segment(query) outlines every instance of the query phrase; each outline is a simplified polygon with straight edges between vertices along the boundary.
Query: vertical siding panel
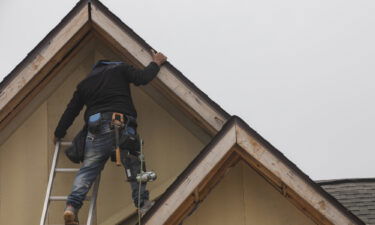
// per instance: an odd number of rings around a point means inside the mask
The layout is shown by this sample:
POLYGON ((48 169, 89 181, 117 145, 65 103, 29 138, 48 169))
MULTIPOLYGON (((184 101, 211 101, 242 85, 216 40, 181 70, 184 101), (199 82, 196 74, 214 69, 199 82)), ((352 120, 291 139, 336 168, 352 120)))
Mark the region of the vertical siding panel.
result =
POLYGON ((42 205, 44 198, 44 192, 47 181, 47 177, 45 172, 47 168, 45 161, 47 146, 47 133, 46 110, 46 104, 42 104, 8 139, 1 147, 0 157, 1 197, 2 195, 0 224, 16 225, 21 224, 38 224, 40 218, 42 205))

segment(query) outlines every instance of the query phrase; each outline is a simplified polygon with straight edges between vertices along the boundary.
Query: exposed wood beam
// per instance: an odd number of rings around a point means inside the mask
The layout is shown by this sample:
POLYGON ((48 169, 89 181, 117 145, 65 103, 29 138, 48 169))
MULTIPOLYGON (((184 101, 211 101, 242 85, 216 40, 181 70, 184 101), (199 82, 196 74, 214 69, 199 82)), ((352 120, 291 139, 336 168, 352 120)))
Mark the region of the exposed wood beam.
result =
POLYGON ((89 54, 91 54, 93 47, 93 38, 91 34, 88 34, 74 50, 70 52, 64 60, 43 79, 24 99, 6 118, 0 125, 0 145, 9 137, 45 100, 51 93, 55 91, 58 86, 69 76, 71 71, 69 69, 70 65, 74 68, 78 67, 81 61, 80 59, 88 57, 89 54), (65 66, 69 63, 69 67, 65 66))
POLYGON ((72 16, 71 20, 58 29, 55 34, 47 38, 49 40, 42 42, 45 44, 37 48, 39 49, 33 56, 28 58, 29 61, 11 75, 15 77, 5 86, 0 95, 0 130, 21 110, 20 105, 25 105, 24 101, 30 94, 51 72, 66 56, 89 31, 88 8, 88 4, 83 4, 82 6, 76 9, 72 16))
MULTIPOLYGON (((253 157, 247 152, 238 145, 235 150, 242 160, 242 161, 252 168, 262 177, 273 187, 281 194, 285 197, 308 217, 313 220, 317 224, 331 224, 323 215, 316 213, 312 213, 317 211, 306 203, 302 205, 301 202, 305 201, 300 197, 298 202, 296 199, 291 197, 292 190, 287 191, 287 186, 276 176, 261 164, 253 157)), ((295 195, 294 191, 293 193, 294 197, 295 195)))
POLYGON ((233 125, 232 127, 228 129, 225 136, 219 141, 214 144, 211 149, 204 158, 206 159, 196 166, 194 170, 191 172, 177 188, 177 191, 173 192, 163 203, 159 209, 157 214, 144 223, 146 224, 155 225, 162 224, 166 224, 168 220, 175 218, 179 218, 178 220, 191 208, 191 204, 194 203, 194 199, 193 192, 199 185, 203 183, 207 176, 213 175, 212 171, 225 157, 230 151, 236 140, 235 137, 235 129, 233 125), (178 209, 178 212, 174 212, 178 209), (174 214, 176 215, 172 216, 174 214))
POLYGON ((356 224, 352 221, 332 204, 313 188, 306 180, 302 178, 291 168, 276 156, 256 139, 250 135, 245 129, 240 126, 236 126, 237 144, 244 150, 239 152, 245 160, 251 164, 265 176, 267 177, 278 186, 281 193, 284 191, 286 196, 291 199, 294 204, 297 204, 300 209, 305 208, 304 213, 308 212, 309 216, 315 218, 314 220, 319 222, 319 224, 356 224), (256 162, 254 166, 254 161, 256 162))
POLYGON ((183 173, 186 173, 182 179, 174 184, 165 195, 160 198, 163 199, 145 218, 144 224, 150 224, 157 225, 166 224, 177 225, 197 207, 197 204, 201 202, 223 177, 230 167, 242 160, 248 164, 286 198, 308 217, 317 224, 326 225, 343 225, 364 224, 354 216, 346 211, 341 210, 339 203, 332 202, 314 183, 309 182, 308 178, 302 176, 298 169, 292 166, 271 147, 267 145, 240 120, 235 118, 230 120, 226 126, 233 126, 235 131, 233 137, 233 128, 228 132, 214 138, 216 142, 214 146, 204 150, 208 152, 194 159, 194 167, 189 168, 183 173), (231 142, 233 138, 235 138, 235 143, 231 142))
POLYGON ((190 215, 198 208, 200 203, 205 199, 218 183, 222 180, 232 167, 238 163, 240 159, 239 155, 232 149, 230 149, 221 160, 209 173, 205 179, 201 181, 201 183, 197 186, 180 206, 179 206, 165 223, 165 225, 180 224, 182 223, 184 219, 190 215))
MULTIPOLYGON (((181 108, 185 109, 192 116, 194 120, 198 121, 209 133, 214 134, 221 129, 227 118, 212 107, 200 96, 185 83, 177 77, 171 69, 167 66, 162 66, 157 78, 152 83, 155 87, 181 108)), ((102 11, 101 7, 94 1, 91 7, 92 11, 91 15, 94 27, 98 33, 99 33, 116 48, 125 55, 130 55, 133 59, 133 63, 144 67, 152 60, 150 52, 150 49, 147 49, 126 30, 102 11)))
POLYGON ((8 113, 3 119, 0 123, 0 131, 4 129, 30 102, 34 99, 37 94, 41 92, 46 85, 54 78, 63 67, 65 65, 76 55, 83 45, 81 44, 93 37, 87 32, 86 28, 84 28, 80 31, 84 33, 82 37, 82 33, 78 34, 79 40, 75 40, 75 45, 71 47, 69 52, 62 56, 58 62, 51 62, 51 67, 49 71, 43 71, 46 73, 40 73, 35 76, 17 95, 18 99, 17 105, 9 104, 12 106, 8 108, 11 109, 8 113))

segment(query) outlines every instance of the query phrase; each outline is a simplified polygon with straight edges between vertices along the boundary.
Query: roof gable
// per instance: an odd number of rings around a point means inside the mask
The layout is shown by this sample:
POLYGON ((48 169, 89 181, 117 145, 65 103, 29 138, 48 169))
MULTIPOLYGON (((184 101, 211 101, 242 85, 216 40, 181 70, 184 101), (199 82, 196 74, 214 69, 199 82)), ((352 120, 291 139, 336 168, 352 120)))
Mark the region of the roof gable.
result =
POLYGON ((143 224, 178 224, 194 209, 196 204, 204 200, 208 193, 218 182, 223 176, 229 168, 235 164, 240 160, 244 161, 253 168, 275 187, 279 192, 293 203, 298 208, 318 224, 365 224, 354 215, 346 210, 337 200, 333 198, 301 171, 276 149, 266 141, 243 121, 239 118, 234 116, 227 122, 223 128, 207 146, 201 152, 167 190, 143 219, 143 224))
MULTIPOLYGON (((213 187, 220 177, 231 165, 243 160, 256 169, 265 177, 283 194, 299 206, 305 212, 321 224, 363 224, 359 219, 350 213, 312 181, 278 151, 238 118, 234 117, 222 128, 225 122, 229 119, 229 115, 214 102, 210 99, 168 62, 161 69, 157 78, 151 84, 161 93, 202 128, 213 135, 219 132, 211 142, 178 178, 174 183, 164 194, 152 210, 146 215, 145 220, 148 224, 162 224, 167 221, 179 221, 189 210, 193 203, 204 199, 208 192, 208 187, 213 187)), ((54 76, 76 53, 80 46, 88 37, 93 35, 107 42, 124 59, 141 68, 145 66, 152 58, 148 51, 153 48, 149 45, 98 1, 81 0, 72 10, 28 55, 0 84, 0 130, 7 126, 10 121, 39 93, 54 76)))
MULTIPOLYGON (((150 46, 130 28, 98 1, 81 0, 72 10, 28 55, 0 84, 0 131, 4 128, 37 94, 70 59, 81 43, 85 41, 88 36, 93 35, 107 42, 123 59, 140 68, 144 67, 151 61, 150 46)), ((151 84, 169 100, 207 132, 213 135, 223 126, 229 115, 191 82, 179 71, 167 61, 160 71, 157 77, 151 84)))

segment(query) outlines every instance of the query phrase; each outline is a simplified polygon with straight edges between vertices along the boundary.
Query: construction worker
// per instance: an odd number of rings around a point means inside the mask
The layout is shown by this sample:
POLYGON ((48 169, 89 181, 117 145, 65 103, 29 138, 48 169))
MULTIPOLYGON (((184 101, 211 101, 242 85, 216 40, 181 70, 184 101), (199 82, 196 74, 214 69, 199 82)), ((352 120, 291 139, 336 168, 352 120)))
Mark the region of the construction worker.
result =
MULTIPOLYGON (((161 66, 167 59, 162 53, 157 53, 151 49, 152 61, 145 68, 141 70, 122 62, 114 62, 106 60, 99 60, 94 66, 92 70, 86 78, 79 83, 56 128, 54 143, 64 137, 67 130, 70 126, 85 104, 86 108, 84 116, 88 131, 84 143, 85 143, 83 164, 77 174, 72 187, 72 191, 68 197, 64 214, 65 224, 78 224, 78 211, 81 207, 88 192, 93 183, 100 173, 109 157, 113 154, 115 143, 115 134, 112 122, 115 115, 122 117, 123 121, 121 134, 136 134, 136 130, 137 126, 136 122, 137 114, 131 97, 130 86, 130 82, 137 86, 141 85, 145 85, 155 78, 161 66)), ((140 206, 139 210, 144 213, 152 206, 153 202, 149 201, 149 193, 146 188, 146 183, 139 184, 134 178, 129 180, 132 191, 132 198, 136 207, 140 206), (137 198, 140 193, 140 199, 137 198)), ((141 169, 137 150, 128 149, 127 154, 121 150, 121 161, 125 168, 125 173, 130 172, 137 174, 141 169)))

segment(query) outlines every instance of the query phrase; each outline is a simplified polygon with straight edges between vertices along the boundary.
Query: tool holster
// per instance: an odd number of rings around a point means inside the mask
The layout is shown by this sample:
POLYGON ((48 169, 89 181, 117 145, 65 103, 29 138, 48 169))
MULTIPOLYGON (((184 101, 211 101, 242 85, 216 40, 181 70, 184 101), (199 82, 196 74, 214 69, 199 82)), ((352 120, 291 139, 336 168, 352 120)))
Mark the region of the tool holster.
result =
POLYGON ((115 133, 115 148, 116 164, 117 166, 121 166, 121 162, 120 145, 120 133, 122 129, 124 126, 124 118, 123 114, 114 112, 112 115, 112 118, 111 125, 114 129, 115 133))

